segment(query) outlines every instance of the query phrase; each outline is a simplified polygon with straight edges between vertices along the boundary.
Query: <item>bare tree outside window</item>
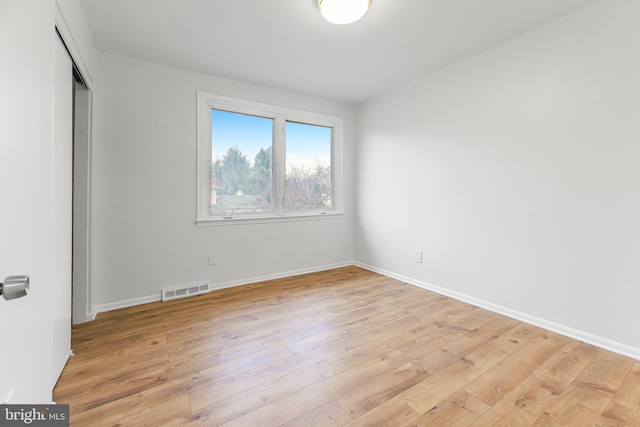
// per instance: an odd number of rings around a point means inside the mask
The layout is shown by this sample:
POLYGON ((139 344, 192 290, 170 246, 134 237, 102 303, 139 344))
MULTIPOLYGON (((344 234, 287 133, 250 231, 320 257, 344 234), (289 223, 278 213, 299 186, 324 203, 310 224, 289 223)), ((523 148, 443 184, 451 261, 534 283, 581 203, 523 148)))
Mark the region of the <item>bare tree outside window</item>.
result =
POLYGON ((291 122, 287 122, 286 127, 287 142, 286 147, 286 173, 285 196, 285 210, 294 211, 326 210, 332 208, 332 178, 331 163, 332 129, 327 127, 291 122))

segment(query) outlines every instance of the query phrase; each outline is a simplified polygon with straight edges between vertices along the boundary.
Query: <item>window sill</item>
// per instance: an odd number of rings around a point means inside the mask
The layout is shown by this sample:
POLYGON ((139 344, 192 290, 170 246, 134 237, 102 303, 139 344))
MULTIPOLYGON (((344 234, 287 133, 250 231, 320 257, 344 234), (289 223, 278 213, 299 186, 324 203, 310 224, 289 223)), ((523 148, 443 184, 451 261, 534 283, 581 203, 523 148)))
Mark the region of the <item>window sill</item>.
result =
POLYGON ((230 218, 220 218, 200 219, 195 221, 195 225, 198 227, 210 227, 236 225, 264 224, 271 223, 310 221, 336 219, 344 217, 344 213, 340 212, 328 212, 323 214, 313 213, 291 214, 280 216, 241 216, 230 218))

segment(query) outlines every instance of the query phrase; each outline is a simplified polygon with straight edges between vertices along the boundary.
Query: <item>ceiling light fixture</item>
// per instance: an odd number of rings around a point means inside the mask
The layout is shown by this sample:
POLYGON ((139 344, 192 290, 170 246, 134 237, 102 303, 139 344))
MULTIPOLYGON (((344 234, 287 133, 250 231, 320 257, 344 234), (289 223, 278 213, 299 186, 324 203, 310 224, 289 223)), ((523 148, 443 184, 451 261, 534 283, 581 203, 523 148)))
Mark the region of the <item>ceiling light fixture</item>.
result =
POLYGON ((324 19, 333 24, 350 24, 362 18, 368 10, 370 5, 370 0, 318 0, 318 8, 324 19))

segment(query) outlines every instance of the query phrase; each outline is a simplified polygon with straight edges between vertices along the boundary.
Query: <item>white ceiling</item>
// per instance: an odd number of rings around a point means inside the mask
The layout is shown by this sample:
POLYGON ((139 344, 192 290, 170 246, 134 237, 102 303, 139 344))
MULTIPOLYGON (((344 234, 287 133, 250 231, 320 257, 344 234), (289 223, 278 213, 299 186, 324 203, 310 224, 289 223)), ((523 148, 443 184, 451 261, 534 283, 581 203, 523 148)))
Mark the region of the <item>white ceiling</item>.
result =
POLYGON ((360 22, 339 27, 322 20, 316 8, 317 0, 81 0, 98 47, 103 51, 307 95, 349 103, 358 103, 384 91, 454 63, 594 3, 599 0, 372 0, 370 10, 360 22))

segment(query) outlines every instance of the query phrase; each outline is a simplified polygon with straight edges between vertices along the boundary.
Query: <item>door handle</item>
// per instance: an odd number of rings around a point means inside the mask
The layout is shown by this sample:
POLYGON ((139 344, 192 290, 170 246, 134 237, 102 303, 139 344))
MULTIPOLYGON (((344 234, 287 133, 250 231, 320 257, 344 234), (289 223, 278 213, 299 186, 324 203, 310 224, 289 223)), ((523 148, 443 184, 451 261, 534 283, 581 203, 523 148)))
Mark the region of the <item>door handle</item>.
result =
POLYGON ((29 276, 25 275, 17 275, 15 276, 10 276, 6 277, 3 283, 0 283, 0 295, 2 295, 5 300, 10 300, 22 297, 27 295, 29 290, 30 281, 29 276))

